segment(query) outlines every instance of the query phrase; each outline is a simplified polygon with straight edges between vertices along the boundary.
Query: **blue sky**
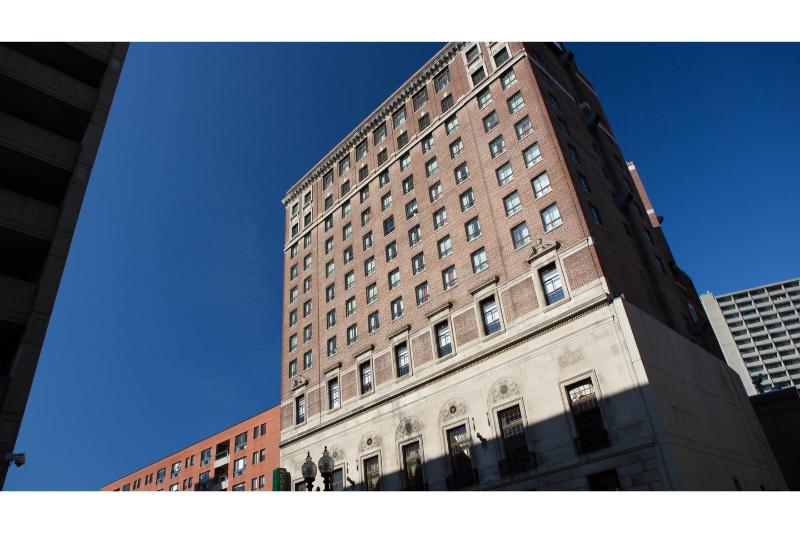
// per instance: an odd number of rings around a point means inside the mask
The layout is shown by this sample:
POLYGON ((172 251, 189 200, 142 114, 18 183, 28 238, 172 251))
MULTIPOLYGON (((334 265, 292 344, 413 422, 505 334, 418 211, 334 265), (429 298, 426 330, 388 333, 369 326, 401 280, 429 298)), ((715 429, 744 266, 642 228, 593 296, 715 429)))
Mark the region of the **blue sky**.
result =
MULTIPOLYGON (((279 402, 283 215, 280 201, 286 190, 438 49, 441 44, 132 44, 70 252, 16 449, 28 454, 28 465, 9 471, 6 490, 91 490, 279 402)), ((595 84, 625 156, 637 164, 657 211, 665 217, 665 228, 677 261, 694 279, 699 291, 724 292, 800 275, 796 214, 800 161, 800 46, 789 44, 576 44, 570 45, 581 68, 595 84)))

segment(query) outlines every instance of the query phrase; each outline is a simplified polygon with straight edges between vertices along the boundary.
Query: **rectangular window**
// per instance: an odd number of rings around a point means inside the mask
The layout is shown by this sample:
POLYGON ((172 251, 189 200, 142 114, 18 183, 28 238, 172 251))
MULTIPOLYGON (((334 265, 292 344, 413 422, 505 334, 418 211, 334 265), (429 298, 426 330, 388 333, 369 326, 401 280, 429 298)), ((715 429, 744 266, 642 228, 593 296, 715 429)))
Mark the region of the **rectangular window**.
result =
POLYGON ((483 327, 485 335, 490 335, 500 330, 501 326, 499 311, 494 297, 491 297, 484 300, 480 303, 481 315, 482 315, 483 327))
POLYGON ((514 69, 510 69, 501 76, 501 84, 504 90, 506 90, 517 82, 517 79, 513 70, 514 69))
POLYGON ((457 140, 450 144, 449 148, 450 150, 451 159, 455 159, 464 152, 464 147, 463 142, 460 137, 457 140))
POLYGON ((560 278, 560 274, 554 263, 545 267, 540 270, 540 277, 546 301, 548 305, 552 304, 563 299, 565 295, 560 278))
POLYGON ((546 172, 544 172, 532 180, 531 184, 536 198, 538 199, 549 193, 552 190, 549 178, 546 172))
POLYGON ((393 216, 389 216, 388 218, 383 221, 383 226, 384 234, 385 236, 389 234, 394 231, 395 228, 393 216))
POLYGON ((312 366, 313 360, 313 356, 312 351, 308 351, 304 353, 303 361, 304 361, 303 367, 304 365, 304 370, 310 369, 312 366))
POLYGON ((488 268, 488 261, 485 249, 482 247, 477 250, 471 254, 471 260, 473 271, 476 274, 488 268))
POLYGON ((480 55, 478 45, 474 45, 467 51, 466 56, 467 64, 469 65, 473 63, 480 55))
POLYGON ((439 258, 442 259, 448 256, 452 253, 452 244, 449 234, 438 241, 437 243, 439 258))
POLYGON ((363 181, 368 175, 369 174, 368 165, 367 166, 366 164, 359 168, 358 174, 359 176, 359 181, 363 181))
POLYGON ((392 270, 388 275, 388 279, 389 289, 392 290, 399 287, 400 281, 400 273, 399 268, 392 270))
POLYGON ((447 208, 443 207, 434 212, 433 217, 434 229, 437 230, 447 224, 447 218, 446 209, 447 208))
POLYGON ((405 214, 407 220, 414 217, 418 213, 418 209, 416 199, 413 199, 405 205, 405 214))
POLYGON ((235 451, 241 451, 246 449, 247 439, 247 433, 243 432, 235 437, 235 451))
POLYGON ((447 135, 449 135, 456 131, 459 127, 459 123, 458 120, 457 115, 453 115, 450 119, 448 119, 445 126, 447 135))
POLYGON ((412 272, 414 276, 421 273, 424 271, 425 267, 424 253, 422 252, 412 257, 412 272))
POLYGON ((419 110, 428 100, 428 96, 427 89, 428 88, 424 87, 418 91, 412 98, 413 105, 414 111, 419 110))
POLYGON ((364 140, 356 147, 356 160, 360 160, 364 158, 367 154, 368 150, 367 142, 368 141, 364 140))
POLYGON ((469 209, 475 205, 475 199, 474 194, 471 188, 463 192, 459 197, 462 213, 469 209))
POLYGON ((533 466, 528 448, 523 421, 519 405, 515 405, 497 412, 503 452, 505 458, 501 463, 501 472, 510 474, 525 471, 533 466))
POLYGON ((466 162, 457 166, 454 170, 455 183, 458 185, 465 181, 469 178, 469 172, 468 167, 466 162))
POLYGON ((392 320, 395 320, 403 316, 404 309, 403 306, 403 302, 402 297, 396 299, 391 302, 391 308, 392 320))
POLYGON ((423 131, 424 130, 430 125, 431 121, 429 113, 425 113, 419 118, 418 122, 419 126, 419 131, 423 131))
POLYGON ((336 491, 340 491, 344 490, 344 477, 342 468, 337 468, 332 471, 331 477, 331 490, 336 491))
POLYGON ((381 201, 381 206, 383 211, 384 211, 392 206, 392 197, 391 192, 389 192, 382 196, 381 201))
POLYGON ((414 189, 414 185, 413 176, 409 176, 403 180, 402 185, 403 193, 406 194, 410 192, 414 189))
POLYGON ((377 161, 378 165, 382 165, 384 163, 388 160, 388 152, 386 148, 379 150, 377 157, 377 161))
POLYGON ((211 448, 208 448, 201 451, 200 460, 200 466, 204 466, 209 464, 210 463, 211 455, 211 448))
POLYGON ((244 474, 246 469, 246 460, 245 456, 235 460, 234 463, 234 469, 233 476, 238 477, 244 474))
POLYGON ((492 101, 492 96, 489 88, 488 87, 479 94, 477 98, 479 107, 479 109, 483 109, 489 105, 492 101))
POLYGON ((426 303, 429 299, 429 295, 428 286, 427 282, 423 282, 422 284, 418 285, 415 289, 416 302, 418 306, 426 303))
POLYGON ((347 328, 347 345, 349 346, 353 344, 357 341, 357 323, 347 328))
POLYGON ((439 167, 437 159, 434 157, 426 163, 426 176, 429 177, 433 175, 438 171, 439 167))
POLYGON ((517 191, 514 191, 503 199, 504 204, 507 218, 521 211, 522 207, 521 204, 521 200, 517 191))
POLYGON ((455 265, 452 265, 442 271, 443 290, 447 290, 456 286, 458 281, 456 272, 455 265))
POLYGON ((334 378, 328 381, 328 399, 329 409, 335 409, 340 406, 339 385, 338 378, 334 378))
POLYGON ((481 235, 481 230, 479 218, 475 217, 467 222, 465 225, 465 231, 467 239, 467 242, 470 242, 477 238, 481 235))
POLYGON ((529 117, 525 115, 525 117, 516 123, 515 124, 515 130, 518 140, 521 140, 529 135, 533 130, 531 122, 529 117))
POLYGON ((368 315, 368 333, 372 333, 376 331, 380 328, 379 313, 378 311, 374 311, 374 312, 368 315))
POLYGON ((448 480, 448 488, 456 489, 466 487, 475 483, 471 457, 471 447, 466 427, 463 424, 447 431, 447 437, 450 466, 452 474, 448 480))
POLYGON ((525 163, 527 168, 531 168, 536 164, 542 161, 542 158, 538 144, 539 143, 535 143, 523 151, 523 155, 525 163))
POLYGON ((337 310, 333 309, 329 311, 328 310, 326 317, 326 323, 328 330, 336 325, 336 311, 337 310))
POLYGON ((368 458, 363 461, 364 485, 365 490, 370 491, 380 491, 380 480, 381 476, 380 471, 379 456, 378 455, 368 458))
POLYGON ((369 197, 369 186, 368 184, 364 186, 363 186, 359 192, 360 203, 364 203, 369 197))
POLYGON ((342 239, 344 240, 348 240, 352 234, 352 225, 353 224, 349 223, 343 227, 342 235, 342 239))
MULTIPOLYGON (((170 474, 170 479, 177 477, 179 475, 181 467, 181 463, 182 462, 178 461, 174 463, 173 463, 171 467, 170 474)), ((246 438, 246 433, 245 436, 246 438)))
POLYGON ((397 248, 396 241, 392 241, 392 242, 388 244, 385 248, 386 262, 388 263, 394 260, 397 256, 397 248))
POLYGON ((512 97, 508 99, 507 103, 509 111, 512 115, 522 108, 523 108, 525 104, 520 92, 516 92, 512 97))
POLYGON ((405 105, 404 105, 392 114, 393 126, 396 129, 403 124, 406 120, 406 114, 405 105))
POLYGON ((499 124, 499 120, 495 111, 493 111, 483 118, 483 126, 486 133, 490 132, 492 130, 499 124))
POLYGON ((407 375, 410 371, 410 362, 407 344, 404 342, 397 345, 394 350, 395 358, 395 362, 397 377, 401 377, 407 375))
POLYGON ((555 202, 540 212, 545 232, 549 231, 558 227, 562 224, 562 220, 560 214, 557 204, 555 202))
POLYGON ((419 441, 415 441, 411 443, 403 445, 402 449, 403 465, 403 474, 404 488, 407 490, 423 490, 424 483, 419 441))
POLYGON ((362 249, 365 250, 369 249, 373 244, 372 232, 370 231, 365 234, 362 238, 362 249))
POLYGON ((596 206, 592 205, 594 204, 589 203, 590 212, 592 217, 593 221, 599 225, 603 226, 603 224, 601 216, 599 211, 596 206))
POLYGON ((305 422, 305 400, 304 395, 299 395, 295 400, 295 424, 301 424, 305 422))
POLYGON ((477 69, 471 73, 471 79, 474 87, 477 85, 486 78, 486 72, 483 66, 482 66, 477 69))
POLYGON ((408 132, 404 131, 398 136, 397 141, 398 148, 402 148, 403 147, 408 143, 409 139, 408 132))
POLYGON ((327 340, 327 356, 330 357, 334 356, 337 352, 337 341, 336 336, 334 336, 327 340))
POLYGON ((352 246, 349 246, 344 250, 343 255, 343 260, 345 264, 349 263, 353 258, 353 250, 352 246))
POLYGON ((377 287, 376 283, 371 283, 366 289, 366 296, 368 304, 373 303, 377 298, 378 293, 377 291, 377 287))
POLYGON ((424 138, 421 143, 422 150, 423 154, 430 152, 434 146, 434 142, 432 134, 430 134, 424 138))
POLYGON ((293 360, 289 362, 288 368, 288 372, 289 378, 296 376, 297 372, 297 360, 293 360))
POLYGON ((504 47, 498 51, 493 57, 494 57, 495 66, 498 67, 509 59, 509 53, 507 48, 504 47))
POLYGON ((371 392, 373 387, 372 370, 371 364, 370 360, 360 364, 359 367, 359 376, 360 390, 362 395, 371 392))
POLYGON ((578 453, 588 453, 605 447, 609 445, 608 435, 605 429, 597 397, 594 391, 592 379, 588 378, 579 382, 570 385, 566 388, 569 404, 577 435, 576 446, 578 453))
POLYGON ((442 112, 445 113, 451 108, 453 107, 454 103, 453 96, 451 95, 447 95, 446 97, 442 99, 441 104, 442 112))
POLYGON ((355 297, 351 297, 346 300, 345 306, 346 308, 346 317, 350 317, 351 315, 355 313, 356 307, 356 301, 355 297))
POLYGON ((529 243, 531 239, 530 238, 529 230, 526 222, 522 222, 512 228, 511 233, 514 246, 515 250, 517 250, 529 243))
POLYGON ((347 273, 346 273, 344 278, 345 290, 348 290, 353 287, 353 286, 355 282, 355 277, 354 270, 353 272, 352 270, 347 273))
POLYGON ((431 203, 432 203, 439 199, 442 195, 442 185, 440 181, 438 181, 429 187, 429 196, 431 203))
POLYGON ((405 171, 406 170, 410 167, 411 163, 411 156, 410 152, 407 152, 401 156, 399 160, 399 163, 401 172, 405 171))
POLYGON ((333 171, 331 170, 327 173, 326 173, 323 179, 323 189, 326 190, 332 185, 333 181, 333 171))
POLYGON ((492 158, 495 158, 505 152, 506 147, 502 134, 490 142, 489 147, 492 158))
POLYGON ((350 161, 349 156, 345 156, 339 163, 339 174, 340 176, 345 174, 350 168, 350 161))
POLYGON ((415 226, 411 228, 408 232, 409 246, 412 247, 419 243, 421 240, 421 230, 419 225, 415 225, 415 226))
POLYGON ((434 81, 435 90, 437 93, 439 92, 450 83, 451 79, 449 68, 446 67, 445 69, 435 76, 434 81))
POLYGON ((373 144, 376 145, 386 139, 387 133, 385 121, 375 129, 373 133, 373 144))
POLYGON ((501 187, 505 185, 514 179, 513 173, 513 169, 509 161, 500 167, 496 169, 496 176, 498 184, 501 187))

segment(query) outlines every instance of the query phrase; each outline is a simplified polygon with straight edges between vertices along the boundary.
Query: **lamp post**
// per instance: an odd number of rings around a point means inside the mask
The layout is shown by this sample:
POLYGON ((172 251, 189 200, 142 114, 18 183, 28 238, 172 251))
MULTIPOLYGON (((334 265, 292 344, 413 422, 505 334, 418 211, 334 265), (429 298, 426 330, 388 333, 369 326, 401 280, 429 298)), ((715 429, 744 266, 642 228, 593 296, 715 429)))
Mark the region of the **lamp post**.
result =
POLYGON ((307 491, 313 491, 313 483, 316 477, 317 471, 317 467, 314 463, 310 455, 310 452, 308 452, 307 457, 301 468, 301 472, 306 483, 307 487, 307 491))
POLYGON ((322 455, 318 462, 319 470, 323 478, 324 491, 331 491, 332 487, 331 478, 334 467, 334 461, 327 450, 326 445, 322 455))

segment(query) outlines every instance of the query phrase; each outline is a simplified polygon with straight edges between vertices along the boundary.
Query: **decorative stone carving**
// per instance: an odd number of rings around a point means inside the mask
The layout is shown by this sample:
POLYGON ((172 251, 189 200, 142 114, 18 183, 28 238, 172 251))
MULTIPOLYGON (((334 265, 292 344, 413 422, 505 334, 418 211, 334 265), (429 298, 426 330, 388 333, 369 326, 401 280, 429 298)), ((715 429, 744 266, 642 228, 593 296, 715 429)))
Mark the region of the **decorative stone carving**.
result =
POLYGON ((412 416, 404 418, 400 423, 396 431, 396 440, 399 442, 417 434, 421 433, 423 427, 421 423, 417 418, 412 416))
POLYGON ((500 403, 508 399, 516 397, 520 395, 520 390, 518 385, 512 378, 502 378, 495 383, 490 390, 489 401, 490 399, 490 404, 495 404, 500 403))
POLYGON ((380 436, 374 432, 369 432, 363 436, 360 442, 359 447, 359 452, 362 453, 372 450, 379 449, 381 444, 380 436))
POLYGON ((291 383, 291 390, 295 390, 299 388, 308 384, 308 380, 301 376, 300 376, 293 378, 293 379, 291 383))
POLYGON ((559 357, 559 365, 562 369, 577 363, 583 359, 582 352, 578 351, 559 357))
POLYGON ((450 420, 463 417, 466 413, 466 407, 463 402, 457 399, 452 399, 445 403, 440 412, 440 416, 439 417, 440 423, 444 423, 450 420))
POLYGON ((336 464, 337 463, 343 462, 347 459, 344 451, 342 447, 337 445, 330 446, 330 454, 336 464))
POLYGON ((529 263, 531 263, 540 257, 551 251, 557 250, 560 246, 559 242, 545 239, 540 237, 531 246, 531 250, 526 260, 529 263))

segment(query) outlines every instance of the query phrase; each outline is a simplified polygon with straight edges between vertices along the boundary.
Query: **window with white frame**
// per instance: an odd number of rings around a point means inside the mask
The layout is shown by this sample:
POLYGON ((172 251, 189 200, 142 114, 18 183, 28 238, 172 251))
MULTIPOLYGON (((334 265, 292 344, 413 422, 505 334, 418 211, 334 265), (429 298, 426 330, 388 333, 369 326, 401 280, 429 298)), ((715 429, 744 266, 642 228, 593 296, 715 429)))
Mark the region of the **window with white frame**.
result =
POLYGON ((450 144, 449 148, 450 150, 451 159, 455 159, 464 152, 464 147, 462 139, 458 138, 457 140, 450 144))
POLYGON ((471 254, 471 260, 473 271, 476 274, 485 270, 488 268, 488 261, 485 249, 482 247, 477 250, 471 254))
POLYGON ((527 168, 530 168, 542 161, 542 158, 538 144, 539 143, 535 143, 523 150, 523 157, 527 168))
POLYGON ((441 239, 437 242, 437 246, 440 260, 448 256, 452 253, 452 245, 451 240, 449 234, 441 239))
POLYGON ((435 91, 438 93, 443 89, 450 83, 451 79, 449 68, 445 66, 445 69, 435 76, 434 81, 435 91))
POLYGON ((437 159, 434 157, 426 163, 426 172, 427 178, 438 172, 439 167, 437 159))
POLYGON ((561 300, 565 296, 560 277, 560 274, 554 263, 540 269, 540 278, 546 302, 549 305, 561 300))
POLYGON ((500 167, 496 169, 496 175, 497 181, 499 186, 504 186, 508 183, 513 180, 513 169, 510 162, 507 162, 500 167))
POLYGON ((547 173, 543 171, 543 173, 534 178, 531 183, 536 198, 538 199, 546 195, 552 190, 549 178, 547 173))
POLYGON ((505 72, 501 77, 501 84, 503 89, 506 90, 510 87, 517 83, 517 79, 513 68, 505 72))
POLYGON ((503 200, 506 214, 507 218, 521 211, 522 209, 521 200, 519 195, 517 191, 515 191, 503 198, 503 200))
POLYGON ((447 135, 449 135, 458 130, 459 126, 457 115, 453 115, 453 116, 449 118, 446 122, 445 126, 447 135))
POLYGON ((526 222, 522 222, 511 229, 511 233, 514 246, 515 249, 518 249, 530 242, 530 237, 528 227, 526 222))
POLYGON ((558 227, 562 224, 561 216, 557 204, 553 203, 541 211, 541 217, 545 231, 549 231, 558 227))
POLYGON ((492 101, 492 96, 489 87, 488 87, 479 94, 477 98, 479 107, 479 109, 483 109, 489 105, 492 101))
POLYGON ((476 216, 468 221, 465 225, 465 231, 467 239, 467 242, 470 242, 477 238, 481 235, 481 229, 479 217, 476 216))
POLYGON ((416 302, 418 306, 428 302, 429 298, 429 294, 427 281, 422 283, 415 288, 415 292, 416 302))
POLYGON ((475 205, 475 199, 473 191, 470 187, 469 189, 460 194, 459 199, 461 207, 462 213, 469 209, 475 205))
POLYGON ((447 290, 456 286, 457 284, 457 275, 455 265, 451 265, 442 271, 443 290, 447 290))
POLYGON ((524 107, 525 105, 523 98, 520 92, 518 92, 508 99, 507 103, 509 111, 512 115, 524 107))

